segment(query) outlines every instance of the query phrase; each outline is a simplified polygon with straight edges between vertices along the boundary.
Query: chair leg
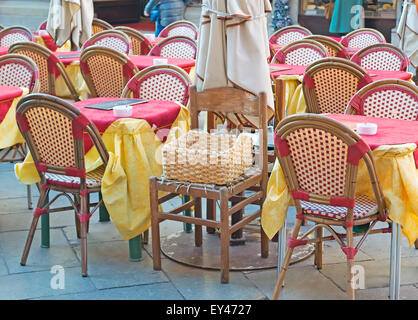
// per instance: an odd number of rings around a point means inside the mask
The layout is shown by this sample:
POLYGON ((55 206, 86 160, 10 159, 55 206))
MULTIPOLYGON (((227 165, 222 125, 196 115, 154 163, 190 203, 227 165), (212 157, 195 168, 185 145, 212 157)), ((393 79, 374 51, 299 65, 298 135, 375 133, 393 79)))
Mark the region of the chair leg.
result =
POLYGON ((161 270, 161 263, 160 240, 160 234, 158 214, 158 196, 157 181, 155 177, 152 177, 149 182, 150 188, 150 200, 151 222, 152 241, 153 263, 153 270, 161 270))
POLYGON ((221 249, 221 261, 220 265, 221 273, 221 283, 229 283, 229 250, 230 242, 229 221, 229 217, 228 213, 229 205, 227 194, 228 192, 226 188, 221 190, 220 209, 220 217, 221 223, 220 227, 221 249))
POLYGON ((415 248, 418 249, 418 238, 415 242, 415 248))
MULTIPOLYGON (((25 246, 22 256, 20 264, 23 266, 26 265, 27 258, 30 250, 31 245, 33 241, 34 234, 39 220, 39 216, 34 216, 32 222, 25 246)), ((42 190, 37 204, 37 208, 42 208, 44 205, 45 200, 47 197, 47 191, 42 190)))
MULTIPOLYGON (((201 247, 202 245, 202 226, 200 225, 195 225, 195 246, 197 247, 201 247)), ((195 212, 195 217, 198 218, 202 218, 201 203, 201 198, 195 198, 195 206, 194 204, 195 212)))
MULTIPOLYGON (((347 265, 348 269, 347 276, 347 290, 349 294, 349 299, 351 300, 355 300, 355 290, 353 281, 354 281, 353 267, 354 263, 354 257, 348 257, 347 255, 347 265)), ((347 227, 347 246, 348 248, 352 248, 354 244, 353 229, 352 225, 351 227, 347 227)))
MULTIPOLYGON (((83 277, 87 277, 87 237, 88 221, 89 219, 82 218, 81 220, 80 218, 81 240, 81 255, 82 271, 82 275, 83 277)), ((80 204, 81 210, 81 216, 89 214, 88 213, 88 197, 81 196, 81 200, 80 204)))
POLYGON ((28 208, 29 210, 33 209, 32 195, 31 190, 31 185, 27 185, 27 200, 28 208))
MULTIPOLYGON (((272 300, 277 300, 280 294, 285 275, 288 268, 293 251, 293 248, 289 247, 288 248, 284 259, 282 268, 279 274, 278 279, 275 286, 272 298, 272 300)), ((292 235, 293 238, 297 238, 299 233, 299 232, 302 222, 301 220, 297 219, 293 230, 292 235)))
MULTIPOLYGON (((78 239, 82 238, 81 237, 81 228, 79 219, 76 211, 74 212, 75 218, 76 234, 78 239)), ((74 195, 74 202, 76 207, 78 211, 79 213, 80 211, 80 196, 78 195, 74 195)))
MULTIPOLYGON (((207 215, 207 219, 210 220, 216 220, 216 200, 211 199, 207 199, 207 211, 206 209, 207 215)), ((211 227, 206 227, 207 233, 212 234, 216 233, 215 232, 215 229, 211 227)))
POLYGON ((269 254, 269 240, 267 236, 262 228, 262 226, 260 226, 261 244, 261 257, 264 258, 268 258, 269 254))
MULTIPOLYGON (((323 247, 323 242, 321 241, 319 242, 317 242, 315 246, 315 264, 318 270, 320 270, 322 269, 322 265, 323 247)), ((317 229, 316 233, 316 237, 317 239, 321 239, 323 236, 323 228, 321 227, 317 229)))
POLYGON ((149 230, 146 230, 142 235, 143 244, 148 244, 149 240, 149 230))

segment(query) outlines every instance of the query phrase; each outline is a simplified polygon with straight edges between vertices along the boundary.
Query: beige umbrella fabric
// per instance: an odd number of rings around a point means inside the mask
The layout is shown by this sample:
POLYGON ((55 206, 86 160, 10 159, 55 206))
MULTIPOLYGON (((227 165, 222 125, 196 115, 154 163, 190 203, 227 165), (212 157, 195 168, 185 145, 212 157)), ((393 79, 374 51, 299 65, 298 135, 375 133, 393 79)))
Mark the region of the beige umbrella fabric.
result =
POLYGON ((416 5, 413 1, 404 1, 404 6, 397 31, 397 33, 400 38, 400 47, 405 53, 409 58, 413 66, 416 68, 418 67, 418 13, 416 5))
POLYGON ((73 44, 79 47, 81 47, 84 42, 92 36, 92 23, 94 16, 93 0, 51 0, 47 24, 47 31, 54 39, 58 47, 62 46, 67 40, 71 38, 73 44))
MULTIPOLYGON (((196 74, 195 81, 198 91, 219 87, 229 86, 241 88, 254 94, 266 92, 268 105, 272 117, 274 106, 274 100, 268 62, 269 53, 266 12, 271 12, 271 6, 268 0, 203 0, 198 43, 198 55, 196 63, 196 74)), ((256 119, 247 119, 256 124, 256 119)), ((236 119, 228 117, 232 121, 236 123, 236 119)))

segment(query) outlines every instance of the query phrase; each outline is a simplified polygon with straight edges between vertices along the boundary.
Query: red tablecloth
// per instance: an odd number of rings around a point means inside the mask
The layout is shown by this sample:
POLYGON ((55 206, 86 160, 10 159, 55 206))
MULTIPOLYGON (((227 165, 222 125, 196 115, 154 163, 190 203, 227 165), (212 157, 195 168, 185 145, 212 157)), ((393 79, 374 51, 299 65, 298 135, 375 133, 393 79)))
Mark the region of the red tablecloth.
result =
MULTIPOLYGON (((142 119, 147 121, 152 128, 153 126, 157 135, 164 141, 165 141, 166 136, 158 133, 161 128, 170 129, 171 125, 176 119, 180 111, 181 107, 176 103, 168 101, 160 101, 152 100, 144 103, 133 106, 133 112, 131 118, 142 119)), ((72 104, 77 108, 96 125, 100 133, 105 132, 108 127, 115 121, 121 119, 113 115, 113 110, 104 110, 85 108, 86 106, 108 101, 122 100, 120 98, 91 98, 72 104)), ((89 137, 85 136, 85 149, 86 153, 92 146, 92 143, 89 137)))
POLYGON ((3 122, 2 121, 6 115, 14 99, 21 96, 23 94, 23 90, 22 89, 18 87, 0 86, 0 122, 3 122))
MULTIPOLYGON (((357 115, 333 114, 328 114, 325 116, 341 122, 352 129, 355 129, 357 123, 375 123, 378 127, 376 135, 360 135, 369 146, 373 150, 382 145, 392 145, 410 143, 416 143, 418 146, 418 121, 410 121, 370 117, 357 115)), ((414 152, 415 162, 418 169, 418 149, 414 152)))
MULTIPOLYGON (((271 75, 275 78, 282 75, 297 75, 301 76, 305 73, 307 66, 295 66, 283 64, 270 64, 271 68, 271 75), (277 68, 286 68, 287 70, 278 71, 274 71, 275 66, 277 68)), ((393 71, 371 70, 366 70, 371 77, 372 81, 374 81, 393 78, 396 79, 406 80, 410 80, 412 76, 411 73, 402 71, 393 71)))
POLYGON ((0 47, 0 56, 4 55, 8 53, 8 47, 0 47))

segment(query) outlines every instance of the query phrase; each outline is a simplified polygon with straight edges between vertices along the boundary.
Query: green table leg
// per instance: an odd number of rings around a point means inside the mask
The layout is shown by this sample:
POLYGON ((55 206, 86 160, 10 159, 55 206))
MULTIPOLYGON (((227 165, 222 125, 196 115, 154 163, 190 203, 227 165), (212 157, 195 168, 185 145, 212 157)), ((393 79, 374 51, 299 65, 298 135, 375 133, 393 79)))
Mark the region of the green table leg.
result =
POLYGON ((129 240, 129 249, 130 261, 135 261, 133 262, 141 261, 142 259, 142 236, 140 235, 136 237, 129 240))
MULTIPOLYGON (((183 226, 184 232, 188 233, 192 233, 192 224, 188 223, 183 223, 183 226)), ((182 200, 183 200, 183 204, 189 201, 190 201, 190 196, 186 195, 183 195, 182 200)), ((184 215, 187 216, 191 216, 191 211, 190 209, 186 209, 184 212, 184 215)))
MULTIPOLYGON (((102 204, 99 209, 99 222, 106 222, 110 221, 110 217, 108 212, 104 204, 102 204)), ((99 201, 103 200, 102 199, 102 195, 100 191, 99 193, 99 201)))
MULTIPOLYGON (((50 225, 49 214, 45 214, 41 216, 41 247, 44 248, 49 248, 50 246, 50 225)), ((49 196, 47 196, 45 200, 44 205, 46 205, 49 201, 49 196)))

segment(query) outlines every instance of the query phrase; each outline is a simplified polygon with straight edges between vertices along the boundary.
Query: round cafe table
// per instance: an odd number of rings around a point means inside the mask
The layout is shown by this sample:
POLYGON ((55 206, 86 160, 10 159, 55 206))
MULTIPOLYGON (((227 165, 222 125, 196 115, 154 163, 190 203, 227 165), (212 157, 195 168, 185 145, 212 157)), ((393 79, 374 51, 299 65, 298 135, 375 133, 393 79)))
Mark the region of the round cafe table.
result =
MULTIPOLYGON (((390 268, 390 297, 395 300, 399 297, 400 275, 400 244, 401 232, 407 237, 411 247, 418 236, 418 154, 417 146, 418 142, 418 121, 409 121, 378 118, 355 115, 335 114, 327 114, 326 116, 342 123, 354 131, 358 123, 374 123, 378 125, 377 134, 372 136, 362 135, 363 140, 370 146, 373 154, 379 179, 389 213, 389 217, 392 221, 391 270, 390 268)), ((282 170, 277 159, 269 180, 266 199, 263 206, 262 225, 267 235, 272 238, 279 231, 279 265, 280 267, 286 249, 284 236, 286 228, 286 215, 290 197, 282 170)), ((374 199, 367 169, 362 161, 360 160, 357 177, 356 194, 365 194, 374 199)))

